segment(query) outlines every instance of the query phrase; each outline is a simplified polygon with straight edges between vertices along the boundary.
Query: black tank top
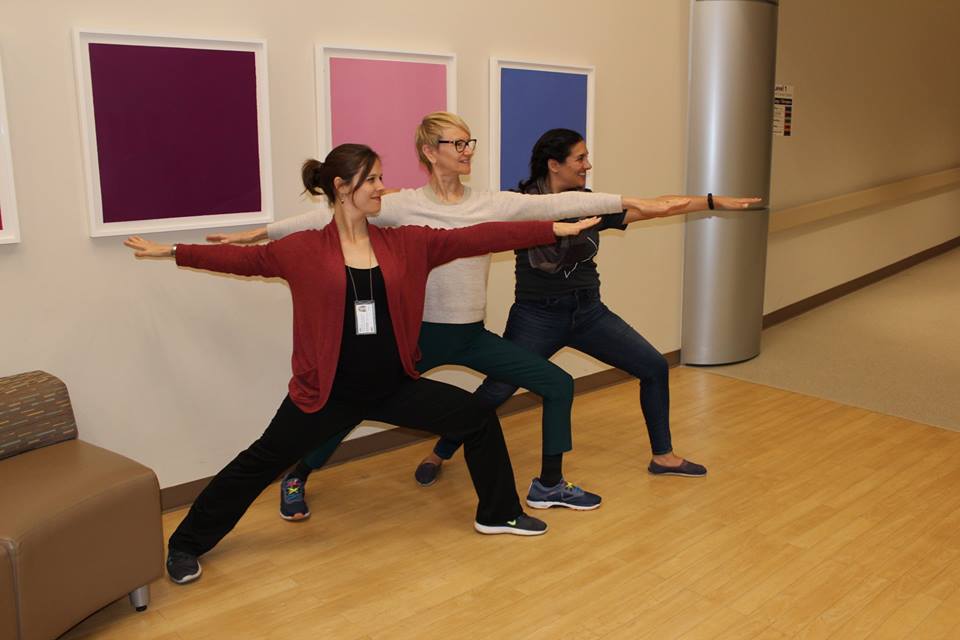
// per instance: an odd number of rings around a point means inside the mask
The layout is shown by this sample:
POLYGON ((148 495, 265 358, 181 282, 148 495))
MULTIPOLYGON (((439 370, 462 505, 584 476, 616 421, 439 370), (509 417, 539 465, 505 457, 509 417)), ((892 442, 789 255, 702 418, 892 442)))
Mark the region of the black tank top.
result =
POLYGON ((405 375, 396 342, 388 305, 385 286, 380 268, 364 269, 347 267, 347 280, 343 330, 339 357, 331 393, 332 397, 354 401, 369 398, 397 385, 404 379, 405 375), (356 335, 355 302, 358 298, 362 300, 374 300, 376 313, 376 333, 371 335, 356 335))

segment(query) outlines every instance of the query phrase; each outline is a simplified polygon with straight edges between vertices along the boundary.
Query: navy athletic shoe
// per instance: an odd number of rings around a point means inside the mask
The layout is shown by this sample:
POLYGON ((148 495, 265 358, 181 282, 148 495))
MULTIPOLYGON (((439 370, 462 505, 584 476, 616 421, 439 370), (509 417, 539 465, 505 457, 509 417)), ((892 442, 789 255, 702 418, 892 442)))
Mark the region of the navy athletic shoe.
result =
POLYGON ((166 564, 166 568, 170 579, 177 584, 185 584, 194 581, 200 577, 202 570, 197 556, 185 552, 169 549, 166 564))
POLYGON ((421 462, 418 466, 415 471, 414 477, 418 484, 423 487, 430 486, 436 482, 440 472, 441 466, 430 462, 421 462))
POLYGON ((669 466, 661 465, 651 460, 648 468, 648 472, 653 475, 668 475, 690 477, 704 477, 707 473, 707 469, 702 465, 684 459, 682 463, 678 466, 669 466))
POLYGON ((290 521, 302 520, 310 517, 310 512, 305 499, 305 482, 298 477, 287 475, 280 484, 281 497, 280 506, 280 514, 283 519, 290 521))
POLYGON ((556 486, 546 487, 541 484, 538 478, 533 478, 525 503, 534 508, 545 509, 553 507, 564 507, 576 510, 592 510, 600 506, 602 500, 599 495, 585 491, 572 483, 561 480, 556 486))

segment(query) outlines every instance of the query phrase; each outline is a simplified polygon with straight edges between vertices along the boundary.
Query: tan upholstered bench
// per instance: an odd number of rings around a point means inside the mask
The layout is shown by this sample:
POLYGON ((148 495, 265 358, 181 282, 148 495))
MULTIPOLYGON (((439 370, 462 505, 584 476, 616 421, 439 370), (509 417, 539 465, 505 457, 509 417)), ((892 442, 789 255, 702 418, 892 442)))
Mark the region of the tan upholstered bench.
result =
POLYGON ((0 639, 38 640, 55 638, 97 610, 129 593, 131 603, 140 611, 149 603, 149 583, 162 575, 163 549, 158 480, 152 470, 123 456, 78 440, 73 410, 64 384, 52 375, 38 371, 0 378, 0 639))

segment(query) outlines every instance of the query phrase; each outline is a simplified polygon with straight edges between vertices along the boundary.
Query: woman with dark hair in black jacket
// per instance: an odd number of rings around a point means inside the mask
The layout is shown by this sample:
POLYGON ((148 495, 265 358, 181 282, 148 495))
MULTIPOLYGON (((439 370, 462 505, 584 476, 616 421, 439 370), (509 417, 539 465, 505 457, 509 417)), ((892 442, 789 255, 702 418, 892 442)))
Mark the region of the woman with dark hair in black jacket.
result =
MULTIPOLYGON (((601 223, 574 236, 560 239, 555 243, 516 251, 516 299, 510 311, 504 337, 546 358, 569 346, 612 366, 628 372, 640 380, 640 401, 653 454, 647 470, 653 475, 706 476, 706 467, 674 455, 669 424, 669 391, 667 362, 660 352, 601 301, 599 276, 594 258, 599 249, 599 231, 610 228, 623 229, 632 222, 655 217, 631 210, 620 214, 604 216, 601 223)), ((518 185, 519 192, 543 194, 585 189, 587 172, 592 168, 583 135, 568 129, 552 129, 542 135, 533 148, 530 163, 530 176, 518 185)), ((743 209, 758 202, 759 198, 734 198, 708 195, 704 196, 668 196, 690 199, 686 207, 669 215, 707 209, 743 209)), ((461 444, 456 437, 446 436, 439 440, 432 453, 420 463, 419 476, 430 470, 435 476, 443 461, 448 460, 461 444)), ((476 391, 477 398, 487 405, 499 406, 517 391, 517 386, 488 378, 476 391)), ((555 457, 557 475, 535 479, 530 494, 534 495, 539 483, 549 486, 560 480, 561 454, 555 457)))

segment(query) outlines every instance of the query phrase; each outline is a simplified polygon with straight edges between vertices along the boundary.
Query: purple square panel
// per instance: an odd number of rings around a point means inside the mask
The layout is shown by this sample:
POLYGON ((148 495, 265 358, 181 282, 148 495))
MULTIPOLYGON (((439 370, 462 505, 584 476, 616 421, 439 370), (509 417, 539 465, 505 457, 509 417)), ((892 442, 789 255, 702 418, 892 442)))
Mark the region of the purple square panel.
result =
POLYGON ((442 64, 405 61, 329 58, 330 108, 332 147, 347 142, 367 144, 381 155, 386 185, 393 188, 422 186, 427 180, 427 171, 420 166, 414 140, 415 130, 426 113, 447 109, 446 65, 442 64))
POLYGON ((90 43, 89 53, 103 219, 103 223, 111 223, 261 211, 261 195, 255 54, 251 52, 188 48, 90 43))

